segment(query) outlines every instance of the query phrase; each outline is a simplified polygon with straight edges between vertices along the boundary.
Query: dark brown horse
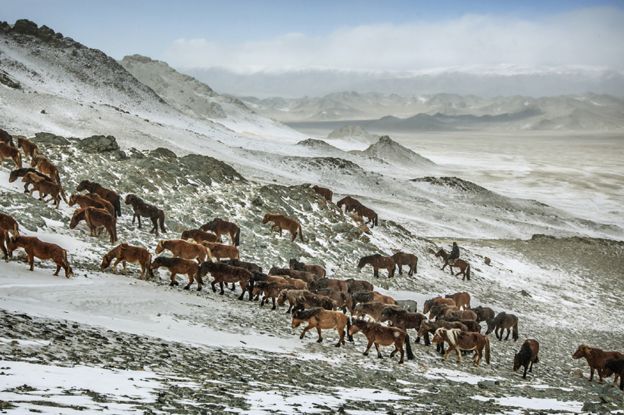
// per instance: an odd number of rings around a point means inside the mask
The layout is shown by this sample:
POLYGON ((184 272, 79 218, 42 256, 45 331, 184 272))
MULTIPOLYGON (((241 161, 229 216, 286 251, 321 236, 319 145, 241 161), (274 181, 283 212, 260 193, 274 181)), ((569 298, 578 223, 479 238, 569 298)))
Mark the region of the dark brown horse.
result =
POLYGON ((352 307, 359 303, 376 302, 384 304, 393 305, 398 305, 396 300, 390 296, 384 295, 375 291, 360 291, 351 294, 352 302, 352 307))
POLYGON ((379 358, 383 358, 378 346, 387 346, 394 345, 395 349, 391 352, 390 357, 393 357, 398 351, 400 354, 399 364, 404 363, 404 346, 407 353, 407 359, 410 360, 414 359, 409 337, 405 330, 394 327, 388 327, 375 322, 370 322, 358 319, 354 319, 349 330, 350 337, 360 331, 367 337, 368 342, 367 347, 363 354, 367 356, 370 349, 374 343, 379 358))
POLYGON ((500 340, 502 340, 504 330, 507 330, 507 334, 504 340, 508 340, 510 334, 513 330, 512 337, 514 341, 518 341, 518 320, 517 316, 503 312, 500 312, 495 318, 487 321, 487 327, 486 335, 494 331, 496 337, 500 340))
POLYGON ((362 204, 356 199, 350 196, 346 196, 338 201, 336 204, 338 208, 342 210, 343 206, 344 206, 345 210, 344 208, 345 213, 348 213, 355 210, 358 206, 362 206, 362 204))
POLYGON ((378 272, 380 268, 385 268, 388 272, 388 277, 393 277, 395 270, 395 263, 392 257, 386 256, 379 254, 373 254, 373 255, 362 257, 359 261, 357 267, 359 272, 366 264, 373 266, 374 272, 374 277, 380 277, 378 272))
POLYGON ((472 309, 476 314, 477 316, 477 322, 487 321, 492 319, 495 317, 495 313, 493 309, 488 307, 485 307, 479 306, 472 309))
POLYGON ((353 293, 361 291, 374 291, 374 285, 367 281, 350 278, 344 281, 347 285, 349 293, 353 293))
POLYGON ((121 215, 121 197, 115 192, 102 186, 98 183, 87 180, 82 180, 78 185, 76 189, 78 192, 81 191, 86 190, 91 193, 96 193, 103 198, 107 200, 114 206, 116 214, 119 218, 121 215))
POLYGON ((333 193, 330 189, 315 185, 311 187, 314 191, 316 193, 323 197, 326 201, 330 202, 332 201, 333 193))
POLYGON ((444 249, 440 249, 435 255, 436 257, 440 257, 443 259, 444 263, 441 269, 443 270, 448 264, 450 271, 451 275, 457 276, 461 274, 463 276, 462 280, 470 280, 471 276, 471 269, 469 263, 461 259, 449 260, 449 255, 444 249), (457 267, 461 270, 455 274, 453 272, 453 267, 457 267))
POLYGON ((180 238, 185 240, 192 239, 197 243, 208 242, 217 242, 217 235, 211 232, 206 232, 199 229, 187 230, 183 231, 180 238))
POLYGON ((157 237, 159 233, 158 227, 160 227, 161 232, 166 233, 165 224, 165 215, 163 210, 153 205, 146 203, 139 197, 133 194, 128 194, 125 199, 125 205, 132 205, 134 213, 133 216, 132 224, 134 224, 136 218, 138 221, 138 228, 141 229, 141 217, 147 217, 152 221, 153 227, 150 231, 150 233, 154 233, 157 237))
POLYGON ((31 194, 36 191, 39 193, 39 200, 42 200, 47 203, 48 202, 53 201, 57 210, 59 207, 61 199, 68 203, 61 185, 54 181, 43 178, 38 174, 30 172, 22 176, 22 182, 24 182, 26 187, 30 184, 34 185, 29 192, 31 194), (46 201, 45 197, 50 195, 50 199, 46 201))
MULTIPOLYGON (((423 321, 426 321, 426 316, 423 314, 415 312, 409 312, 403 309, 389 308, 384 308, 381 313, 380 322, 389 321, 393 327, 397 327, 407 331, 407 329, 413 329, 418 332, 423 321)), ((417 337, 417 342, 420 340, 417 337)))
POLYGON ((217 235, 217 239, 220 240, 221 236, 225 234, 229 234, 231 241, 234 246, 240 246, 240 227, 232 222, 226 221, 220 218, 216 218, 211 221, 205 224, 200 227, 200 230, 207 232, 208 231, 215 233, 217 235))
POLYGON ((15 147, 0 141, 0 164, 6 159, 12 160, 16 168, 22 168, 22 161, 20 151, 15 147))
POLYGON ((95 193, 83 194, 74 193, 70 197, 68 203, 69 206, 73 206, 77 204, 82 208, 90 207, 94 207, 107 210, 112 217, 116 218, 115 214, 115 210, 113 205, 105 199, 95 193))
POLYGON ((611 359, 619 359, 624 358, 624 354, 614 351, 603 351, 602 349, 590 347, 583 344, 578 347, 576 351, 572 356, 575 359, 585 358, 590 368, 590 374, 589 381, 592 381, 594 376, 594 371, 597 371, 599 376, 599 381, 602 382, 605 375, 605 366, 607 361, 611 359))
POLYGON ((232 283, 239 282, 241 289, 241 293, 238 299, 243 300, 245 292, 248 290, 249 283, 252 277, 252 273, 245 269, 228 265, 223 263, 216 263, 209 261, 202 263, 197 274, 200 279, 208 273, 210 273, 214 279, 211 284, 213 292, 216 292, 216 284, 220 284, 220 295, 224 295, 224 283, 232 283))
POLYGON ((532 339, 527 339, 522 345, 520 350, 514 357, 513 370, 516 371, 522 366, 524 367, 523 378, 526 379, 527 370, 532 373, 532 368, 534 363, 538 363, 539 361, 538 352, 539 354, 539 344, 536 340, 532 339))
POLYGON ((300 262, 296 259, 290 259, 289 263, 289 267, 294 270, 310 272, 316 274, 320 278, 324 278, 326 275, 326 270, 320 265, 311 264, 307 264, 300 262))
POLYGON ((430 299, 426 300, 423 306, 423 313, 426 314, 430 312, 431 308, 435 305, 439 305, 456 306, 456 305, 453 299, 449 298, 441 297, 437 297, 430 299))
MULTIPOLYGON (((34 174, 46 180, 51 181, 53 180, 50 177, 44 174, 33 168, 22 168, 16 169, 11 171, 9 177, 9 183, 15 182, 18 178, 23 177, 27 174, 30 173, 34 174)), ((24 185, 24 193, 29 193, 29 188, 30 182, 26 182, 24 185)))
POLYGON ((11 134, 10 134, 6 131, 2 129, 0 129, 0 143, 4 143, 11 146, 15 146, 13 139, 11 134))
POLYGON ((155 258, 149 268, 153 271, 165 266, 170 272, 170 286, 175 286, 179 285, 176 279, 176 274, 187 275, 188 277, 188 282, 184 289, 188 290, 195 280, 197 280, 198 286, 198 291, 201 291, 204 282, 198 274, 198 269, 199 265, 196 261, 175 257, 171 258, 171 257, 160 256, 160 257, 155 258))
POLYGON ((378 217, 377 213, 373 210, 361 204, 360 205, 355 207, 354 209, 357 214, 363 218, 365 218, 368 220, 364 223, 366 224, 371 224, 371 228, 378 225, 378 217))
POLYGON ((624 391, 624 357, 616 358, 607 360, 605 364, 605 369, 614 373, 616 378, 619 376, 620 380, 620 384, 619 386, 620 390, 624 391))
MULTIPOLYGON (((439 320, 435 321, 423 321, 418 332, 418 336, 417 341, 423 336, 425 345, 428 346, 431 344, 430 335, 435 334, 436 330, 440 328, 451 329, 459 329, 463 331, 469 331, 466 325, 458 321, 451 322, 443 320, 439 320)), ((436 343, 436 351, 444 355, 444 342, 436 343)))
POLYGON ((23 136, 16 136, 19 149, 20 148, 25 152, 23 153, 31 159, 40 154, 39 150, 37 145, 23 136))
POLYGON ((402 266, 405 265, 409 267, 408 276, 413 276, 417 271, 418 257, 417 259, 416 255, 400 252, 398 252, 391 256, 398 268, 399 275, 402 275, 402 266))

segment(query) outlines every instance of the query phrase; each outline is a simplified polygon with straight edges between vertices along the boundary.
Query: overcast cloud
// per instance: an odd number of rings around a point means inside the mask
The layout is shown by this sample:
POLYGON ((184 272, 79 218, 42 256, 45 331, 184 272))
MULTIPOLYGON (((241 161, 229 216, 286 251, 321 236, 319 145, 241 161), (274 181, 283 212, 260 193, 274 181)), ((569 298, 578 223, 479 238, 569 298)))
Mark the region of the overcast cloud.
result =
POLYGON ((222 67, 240 72, 293 70, 300 69, 332 69, 378 71, 417 71, 442 67, 493 66, 533 67, 569 65, 595 66, 620 70, 624 70, 624 11, 611 8, 591 8, 578 10, 537 20, 524 20, 508 16, 486 15, 466 15, 458 19, 432 22, 423 21, 406 24, 381 24, 346 27, 323 36, 314 37, 299 33, 291 33, 268 39, 229 44, 215 42, 208 39, 178 39, 166 49, 165 58, 173 66, 185 68, 222 67))

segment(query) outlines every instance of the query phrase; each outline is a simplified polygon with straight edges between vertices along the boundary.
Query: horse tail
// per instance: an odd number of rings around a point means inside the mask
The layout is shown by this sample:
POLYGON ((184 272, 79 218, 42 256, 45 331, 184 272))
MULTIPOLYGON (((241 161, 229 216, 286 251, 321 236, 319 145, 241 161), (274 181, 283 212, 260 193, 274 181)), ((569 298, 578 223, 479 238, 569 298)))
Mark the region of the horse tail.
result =
POLYGON ((298 226, 299 236, 301 241, 304 242, 302 230, 300 223, 298 226))
POLYGON ((518 329, 518 320, 516 320, 514 325, 513 327, 513 331, 512 336, 514 341, 517 341, 519 336, 518 329))
POLYGON ((165 215, 163 210, 158 210, 158 220, 160 228, 163 233, 165 233, 167 232, 165 228, 165 215))
POLYGON ((60 194, 64 202, 68 205, 69 205, 69 203, 66 197, 66 196, 65 192, 63 188, 60 184, 60 182, 59 181, 60 193, 60 194))
POLYGON ((374 221, 374 225, 377 226, 378 226, 378 216, 375 212, 374 221))
POLYGON ((16 222, 15 221, 13 228, 14 237, 20 236, 19 231, 19 224, 16 222))
POLYGON ((120 200, 121 200, 120 196, 117 196, 116 200, 115 198, 114 208, 117 216, 120 217, 121 217, 121 204, 120 200))
POLYGON ((19 169, 23 167, 21 155, 19 151, 17 151, 16 163, 19 169))
POLYGON ((346 317, 346 318, 347 336, 349 341, 352 342, 354 341, 352 336, 350 333, 351 321, 351 317, 349 317, 345 315, 346 317))
POLYGON ((239 246, 240 244, 240 227, 238 227, 235 233, 234 238, 234 244, 235 246, 239 246))
POLYGON ((466 268, 466 276, 468 280, 470 280, 471 272, 470 273, 471 267, 470 269, 470 264, 468 264, 466 268))
POLYGON ((405 342, 407 359, 409 360, 413 360, 415 357, 412 351, 411 345, 410 343, 410 339, 409 335, 406 334, 405 337, 405 342))

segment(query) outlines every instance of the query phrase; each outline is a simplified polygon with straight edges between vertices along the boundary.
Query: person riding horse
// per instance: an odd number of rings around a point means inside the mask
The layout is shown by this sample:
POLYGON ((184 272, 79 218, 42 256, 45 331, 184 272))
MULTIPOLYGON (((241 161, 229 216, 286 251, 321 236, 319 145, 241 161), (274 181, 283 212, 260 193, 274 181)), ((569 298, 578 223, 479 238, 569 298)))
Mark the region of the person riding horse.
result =
POLYGON ((452 265, 453 265, 456 259, 459 259, 460 253, 459 248, 456 242, 453 242, 451 252, 448 258, 448 263, 452 265))

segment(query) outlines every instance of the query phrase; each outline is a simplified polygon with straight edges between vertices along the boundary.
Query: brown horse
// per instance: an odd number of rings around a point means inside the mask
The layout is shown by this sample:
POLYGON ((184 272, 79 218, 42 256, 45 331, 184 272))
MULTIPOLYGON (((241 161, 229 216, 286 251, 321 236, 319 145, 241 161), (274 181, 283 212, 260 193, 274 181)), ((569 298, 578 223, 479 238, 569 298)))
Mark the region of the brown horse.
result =
POLYGON ((439 319, 443 319, 443 316, 453 311, 460 311, 457 307, 453 305, 441 304, 434 304, 429 311, 429 315, 430 319, 434 320, 439 319))
POLYGON ((300 223, 296 220, 285 216, 280 214, 275 214, 267 213, 263 218, 262 223, 265 224, 272 221, 271 231, 277 228, 281 237, 283 229, 285 229, 289 231, 291 235, 291 242, 293 242, 298 234, 301 241, 304 242, 302 230, 300 223))
POLYGON ((323 289, 329 289, 340 292, 348 293, 349 287, 347 281, 339 279, 331 278, 322 278, 310 283, 310 290, 314 292, 323 289))
POLYGON ((39 200, 42 200, 47 203, 48 202, 53 201, 56 208, 58 209, 62 198, 67 203, 68 203, 63 190, 59 184, 53 181, 46 179, 35 173, 29 172, 22 177, 22 180, 25 184, 25 188, 31 183, 33 186, 28 193, 32 194, 36 190, 39 194, 39 200), (46 201, 45 197, 50 195, 50 199, 46 201))
POLYGON ((374 254, 369 256, 365 256, 360 259, 357 266, 359 272, 367 264, 372 266, 374 270, 374 277, 380 277, 378 272, 380 268, 385 268, 388 272, 388 277, 390 278, 394 276, 395 268, 395 263, 392 257, 386 256, 379 254, 374 254))
POLYGON ((314 191, 314 192, 323 197, 326 201, 331 202, 333 197, 333 192, 329 189, 315 185, 311 187, 314 191))
POLYGON ((403 329, 394 327, 387 327, 375 322, 368 322, 364 320, 354 319, 349 330, 350 337, 360 331, 367 337, 368 342, 367 347, 363 354, 367 356, 370 349, 374 343, 377 352, 378 358, 383 358, 378 346, 387 346, 394 345, 395 349, 390 354, 391 359, 398 351, 400 354, 399 364, 404 363, 404 345, 407 352, 407 359, 410 360, 414 359, 408 334, 403 329))
POLYGON ((22 161, 20 152, 17 148, 7 144, 3 142, 0 142, 0 164, 6 159, 12 160, 16 168, 22 168, 22 161))
POLYGON ((605 366, 606 370, 613 372, 615 375, 616 380, 619 375, 620 381, 619 389, 624 391, 624 357, 620 358, 610 359, 606 361, 605 366))
POLYGON ((322 343, 322 334, 321 329, 336 329, 339 335, 339 339, 336 348, 346 343, 344 338, 350 328, 349 318, 343 313, 338 311, 325 310, 320 307, 316 307, 305 310, 297 310, 293 312, 291 325, 293 329, 297 328, 302 322, 307 322, 307 326, 303 330, 300 336, 300 340, 304 337, 306 332, 316 327, 318 335, 318 343, 322 343))
POLYGON ((442 314, 442 319, 450 321, 476 321, 477 316, 472 310, 448 309, 442 314))
POLYGON ((198 291, 201 291, 204 282, 198 274, 199 265, 196 261, 179 258, 173 258, 161 256, 156 258, 155 258, 149 268, 153 271, 165 266, 170 272, 170 286, 175 286, 179 285, 176 279, 176 274, 187 275, 188 277, 188 284, 183 288, 187 291, 196 279, 198 283, 198 291))
POLYGON ((347 285, 349 293, 354 293, 360 291, 374 291, 374 285, 367 281, 350 278, 351 279, 344 280, 347 285))
POLYGON ((60 185, 61 183, 59 171, 57 167, 49 160, 45 157, 41 155, 37 155, 31 159, 31 167, 32 167, 45 174, 51 178, 52 180, 60 185))
POLYGON ((426 314, 430 312, 431 308, 435 305, 441 305, 456 306, 455 302, 453 299, 449 298, 440 297, 436 297, 431 299, 426 300, 423 306, 423 314, 426 314))
POLYGON ((337 308, 336 302, 326 296, 316 294, 306 290, 283 289, 280 293, 277 299, 277 303, 279 306, 283 306, 287 300, 289 303, 289 307, 286 313, 289 313, 294 310, 316 307, 320 307, 326 310, 333 310, 337 308))
POLYGON ((115 243, 117 240, 116 219, 106 210, 93 207, 84 208, 85 220, 91 231, 91 236, 96 236, 96 230, 102 226, 109 234, 111 244, 115 243))
POLYGON ((343 205, 345 208, 345 213, 356 210, 357 207, 362 205, 358 200, 350 196, 346 196, 338 201, 336 204, 339 209, 342 210, 343 205))
POLYGON ((9 215, 0 212, 0 228, 4 229, 15 237, 20 235, 19 230, 19 225, 15 219, 9 215))
POLYGON ((108 201, 114 206, 117 217, 121 217, 121 197, 115 192, 102 186, 98 183, 87 180, 83 180, 77 185, 76 191, 80 192, 81 191, 86 190, 91 193, 95 193, 108 201))
POLYGON ((205 231, 211 231, 217 235, 217 240, 220 240, 221 236, 225 234, 229 234, 233 245, 238 247, 240 244, 240 227, 234 223, 226 221, 220 218, 215 218, 210 222, 200 227, 200 230, 205 231))
POLYGON ((158 244, 155 251, 157 255, 165 250, 169 250, 175 256, 186 259, 194 259, 201 263, 208 259, 212 259, 212 257, 210 249, 203 245, 185 241, 186 240, 175 239, 171 240, 161 240, 158 244))
POLYGON ((463 276, 462 281, 466 279, 469 281, 471 277, 471 269, 469 263, 461 259, 450 260, 449 255, 444 249, 440 249, 435 255, 436 257, 440 257, 443 259, 444 263, 441 269, 442 271, 448 264, 450 271, 451 275, 457 276, 461 274, 463 276), (461 270, 455 274, 453 272, 453 267, 457 267, 461 270))
POLYGON ((517 341, 519 336, 518 331, 518 320, 517 316, 503 312, 500 312, 495 318, 487 321, 487 327, 486 335, 494 331, 496 337, 500 340, 502 340, 504 330, 507 330, 507 334, 504 340, 508 340, 511 331, 513 331, 512 336, 513 340, 517 341))
POLYGON ((359 291, 351 294, 352 302, 353 307, 359 303, 376 302, 389 305, 398 305, 396 300, 390 296, 384 295, 375 291, 359 291))
MULTIPOLYGON (((18 178, 23 177, 28 173, 32 173, 40 177, 49 181, 54 181, 50 177, 44 174, 33 168, 22 168, 18 169, 15 169, 10 172, 9 179, 9 183, 15 182, 18 178)), ((29 183, 25 183, 24 188, 24 193, 29 193, 29 183)))
POLYGON ((14 144, 12 136, 6 131, 2 129, 0 129, 0 143, 4 143, 11 146, 14 146, 14 144))
POLYGON ((381 313, 380 322, 389 321, 393 327, 397 327, 407 331, 407 329, 413 329, 418 332, 423 321, 426 321, 426 316, 423 314, 415 312, 409 312, 403 309, 389 308, 384 308, 381 313))
POLYGON ((86 194, 79 194, 75 193, 70 196, 68 203, 69 206, 73 206, 77 204, 82 208, 93 207, 107 210, 112 217, 116 218, 115 214, 115 210, 113 205, 105 199, 98 195, 94 193, 86 194))
POLYGON ((6 245, 10 237, 9 232, 6 230, 0 227, 0 249, 3 253, 3 257, 7 263, 9 260, 8 250, 6 246, 6 245))
MULTIPOLYGON (((416 340, 418 342, 421 337, 423 337, 425 345, 428 346, 431 344, 430 335, 434 335, 437 329, 441 328, 450 329, 459 329, 462 331, 470 331, 467 326, 462 323, 458 321, 450 322, 442 320, 436 321, 423 321, 418 332, 418 336, 416 340)), ((445 351, 444 346, 444 342, 436 343, 436 351, 439 353, 444 354, 445 351)))
POLYGON ((269 271, 268 275, 273 275, 288 276, 292 278, 299 279, 309 283, 319 280, 319 278, 317 275, 310 272, 303 271, 299 271, 292 269, 288 268, 284 268, 272 267, 269 271))
POLYGON ((198 229, 196 230, 186 230, 182 232, 180 239, 187 240, 191 239, 197 243, 208 242, 217 242, 217 235, 213 233, 203 231, 198 229))
POLYGON ((211 284, 213 292, 217 292, 215 286, 218 282, 220 286, 220 295, 224 295, 224 283, 233 283, 238 282, 242 291, 238 299, 243 300, 245 292, 247 291, 248 285, 252 277, 252 273, 243 268, 236 267, 221 263, 216 263, 208 261, 202 263, 198 272, 198 277, 202 277, 209 273, 213 276, 214 279, 211 284))
POLYGON ((236 246, 228 245, 217 243, 204 241, 202 244, 210 249, 212 256, 218 260, 221 260, 222 258, 235 259, 240 259, 240 254, 238 249, 236 246))
POLYGON ((153 276, 150 265, 152 261, 152 257, 148 250, 142 247, 130 245, 126 243, 122 243, 111 250, 104 256, 100 268, 103 270, 107 269, 110 265, 113 259, 116 259, 112 266, 113 273, 116 273, 116 268, 119 263, 122 262, 124 275, 126 272, 126 263, 131 263, 140 265, 141 268, 140 279, 153 276))
POLYGON ((366 218, 367 220, 365 223, 366 225, 370 223, 371 224, 371 228, 378 225, 378 217, 377 213, 373 210, 361 204, 360 205, 355 207, 354 209, 357 214, 363 218, 366 218))
POLYGON ((435 343, 445 342, 449 345, 444 355, 444 360, 447 360, 449 354, 454 350, 456 353, 458 363, 461 363, 461 351, 465 350, 469 351, 473 350, 476 352, 473 358, 474 365, 479 366, 481 360, 484 355, 487 364, 490 364, 490 344, 488 336, 473 332, 463 332, 459 329, 450 329, 440 328, 436 330, 432 342, 435 343))
POLYGON ((399 306, 393 305, 389 305, 377 302, 358 303, 354 308, 353 306, 352 315, 356 317, 363 317, 368 316, 376 321, 380 321, 383 311, 387 308, 401 309, 399 306))
POLYGON ((155 233, 155 237, 159 235, 159 226, 162 233, 166 233, 165 224, 165 216, 164 211, 153 205, 146 203, 139 197, 133 194, 128 194, 125 199, 125 204, 132 206, 134 212, 133 215, 132 224, 134 224, 136 218, 138 221, 138 228, 141 229, 141 217, 149 218, 152 222, 153 226, 149 233, 155 233))
POLYGON ((394 261, 397 267, 398 267, 399 275, 402 275, 402 266, 405 265, 409 267, 408 276, 413 276, 417 271, 418 258, 415 255, 401 252, 397 252, 391 257, 394 261))
POLYGON ((495 314, 494 310, 488 307, 486 307, 478 306, 478 307, 471 309, 476 313, 477 317, 477 322, 487 321, 494 318, 495 314))
POLYGON ((23 136, 16 136, 18 145, 18 148, 21 148, 26 156, 28 156, 31 160, 35 157, 40 154, 40 152, 37 145, 23 136))
POLYGON ((9 238, 7 245, 9 256, 12 256, 13 251, 19 248, 24 248, 28 257, 28 262, 30 267, 30 271, 34 271, 34 257, 39 258, 41 260, 50 260, 54 261, 57 267, 53 275, 57 276, 62 267, 67 278, 73 275, 73 271, 69 263, 66 250, 55 244, 44 242, 35 237, 19 236, 9 238))
POLYGON ((460 308, 469 309, 470 309, 470 305, 471 297, 469 293, 467 292, 458 292, 453 294, 447 295, 445 295, 445 298, 450 298, 454 300, 456 307, 460 308))
POLYGON ((522 345, 520 350, 514 357, 513 370, 516 371, 522 366, 524 367, 523 378, 526 379, 527 370, 532 373, 532 368, 534 363, 538 363, 539 361, 538 352, 539 354, 539 344, 536 340, 532 339, 527 339, 522 345))
POLYGON ((304 271, 312 273, 316 275, 320 278, 324 278, 326 275, 326 271, 321 265, 317 265, 307 264, 300 262, 296 259, 290 259, 289 264, 290 269, 301 271, 304 271))
POLYGON ((585 358, 590 368, 590 374, 589 381, 593 380, 595 370, 598 372, 599 380, 602 383, 605 376, 605 365, 608 360, 613 359, 619 359, 624 358, 624 354, 614 351, 604 351, 600 349, 587 346, 588 345, 581 344, 572 356, 575 359, 585 358))

